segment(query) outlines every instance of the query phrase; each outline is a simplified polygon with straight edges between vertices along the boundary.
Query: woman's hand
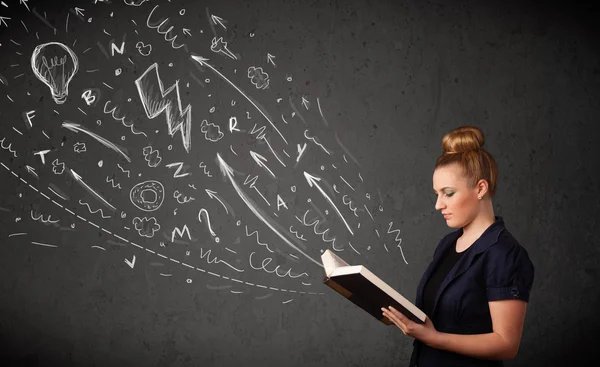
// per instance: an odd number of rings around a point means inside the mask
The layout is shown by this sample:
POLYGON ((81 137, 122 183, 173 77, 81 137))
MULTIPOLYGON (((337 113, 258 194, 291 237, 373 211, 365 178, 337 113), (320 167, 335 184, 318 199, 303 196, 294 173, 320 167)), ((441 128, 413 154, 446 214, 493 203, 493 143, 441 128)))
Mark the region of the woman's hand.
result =
POLYGON ((437 332, 431 320, 426 316, 425 324, 419 324, 414 322, 392 307, 390 305, 389 309, 381 308, 383 315, 393 322, 398 328, 400 328, 405 335, 414 337, 429 346, 435 337, 437 332))

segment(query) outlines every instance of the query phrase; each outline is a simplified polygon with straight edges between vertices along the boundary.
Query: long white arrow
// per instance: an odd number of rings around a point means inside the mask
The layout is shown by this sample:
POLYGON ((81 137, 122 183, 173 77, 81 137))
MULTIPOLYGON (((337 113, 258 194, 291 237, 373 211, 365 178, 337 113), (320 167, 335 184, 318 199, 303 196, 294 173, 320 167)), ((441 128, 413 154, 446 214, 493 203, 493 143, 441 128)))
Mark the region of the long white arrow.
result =
POLYGON ((319 266, 324 267, 321 263, 311 257, 296 246, 285 236, 281 233, 286 231, 282 228, 278 230, 276 227, 281 227, 278 223, 271 218, 258 207, 251 198, 247 196, 234 179, 233 174, 233 170, 221 157, 217 152, 217 158, 221 171, 229 180, 240 197, 248 207, 255 215, 258 218, 276 234, 289 246, 300 253, 319 266))
POLYGON ((250 154, 253 159, 257 164, 258 166, 263 168, 270 173, 273 178, 277 178, 274 174, 268 167, 264 162, 267 162, 267 159, 261 155, 250 150, 250 154))
POLYGON ((75 7, 75 9, 74 9, 77 15, 82 16, 80 17, 84 17, 83 11, 86 9, 75 7))
POLYGON ((74 179, 80 184, 89 192, 91 193, 100 200, 106 205, 114 211, 116 208, 106 201, 102 196, 97 193, 88 185, 83 181, 81 176, 71 169, 70 170, 70 171, 74 179))
POLYGON ((223 20, 222 18, 215 15, 211 15, 211 18, 213 22, 215 25, 218 24, 224 28, 225 30, 226 28, 227 27, 223 24, 223 20))
POLYGON ((27 3, 30 0, 20 0, 19 3, 23 5, 27 8, 28 11, 30 11, 30 10, 27 3))
POLYGON ((39 177, 34 168, 28 165, 25 165, 25 167, 29 173, 33 175, 37 178, 39 178, 39 177))
POLYGON ((250 102, 263 116, 271 125, 275 131, 279 134, 286 144, 288 144, 287 140, 284 137, 271 120, 262 109, 239 88, 211 65, 207 63, 208 59, 200 56, 196 56, 192 55, 192 59, 199 63, 201 66, 205 66, 211 69, 215 73, 232 86, 250 102))
POLYGON ((215 199, 220 202, 220 203, 225 209, 227 214, 229 214, 228 205, 228 204, 226 205, 217 194, 217 193, 218 192, 207 189, 205 189, 205 191, 210 198, 215 199))
POLYGON ((129 162, 132 160, 120 149, 113 143, 106 139, 92 132, 78 124, 74 123, 65 122, 62 123, 62 127, 64 127, 74 132, 82 132, 92 137, 105 146, 119 153, 129 162))
POLYGON ((317 184, 321 179, 321 178, 311 175, 304 171, 304 175, 310 187, 316 186, 317 188, 330 204, 331 206, 342 220, 351 234, 353 235, 354 234, 348 223, 346 221, 342 214, 333 202, 321 187, 317 184))

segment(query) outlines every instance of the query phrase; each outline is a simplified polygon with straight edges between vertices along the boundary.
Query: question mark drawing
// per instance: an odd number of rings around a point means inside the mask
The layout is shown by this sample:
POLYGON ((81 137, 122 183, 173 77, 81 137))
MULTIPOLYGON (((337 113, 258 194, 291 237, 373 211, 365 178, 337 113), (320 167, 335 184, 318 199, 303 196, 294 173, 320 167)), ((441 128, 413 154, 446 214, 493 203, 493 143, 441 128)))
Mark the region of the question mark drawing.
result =
POLYGON ((220 242, 219 236, 218 238, 213 230, 212 230, 210 222, 209 214, 206 209, 202 208, 199 212, 198 217, 199 222, 203 223, 202 222, 202 213, 206 214, 205 215, 205 218, 207 222, 208 228, 211 234, 215 239, 215 242, 218 243, 220 242))

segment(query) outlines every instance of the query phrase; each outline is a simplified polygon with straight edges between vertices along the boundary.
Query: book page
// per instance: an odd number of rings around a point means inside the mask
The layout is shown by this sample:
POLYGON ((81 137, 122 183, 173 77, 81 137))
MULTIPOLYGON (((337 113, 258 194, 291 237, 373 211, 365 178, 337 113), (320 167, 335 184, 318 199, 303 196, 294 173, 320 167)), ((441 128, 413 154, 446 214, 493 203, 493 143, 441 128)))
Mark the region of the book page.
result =
POLYGON ((350 265, 347 263, 338 256, 331 251, 327 249, 321 256, 321 258, 325 271, 326 276, 329 277, 334 269, 346 266, 350 265))

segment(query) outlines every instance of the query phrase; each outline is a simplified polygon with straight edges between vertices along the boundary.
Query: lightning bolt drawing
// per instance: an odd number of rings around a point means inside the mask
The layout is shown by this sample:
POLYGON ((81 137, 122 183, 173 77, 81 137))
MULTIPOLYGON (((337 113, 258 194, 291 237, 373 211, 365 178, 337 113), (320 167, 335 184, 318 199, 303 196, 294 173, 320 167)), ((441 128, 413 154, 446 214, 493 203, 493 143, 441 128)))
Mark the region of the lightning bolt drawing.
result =
POLYGON ((172 137, 176 132, 181 131, 183 146, 189 154, 191 144, 191 107, 188 103, 184 110, 181 103, 181 98, 177 80, 172 86, 165 90, 162 81, 159 76, 157 63, 153 63, 135 82, 138 92, 148 118, 153 119, 165 112, 168 130, 168 132, 172 137))

